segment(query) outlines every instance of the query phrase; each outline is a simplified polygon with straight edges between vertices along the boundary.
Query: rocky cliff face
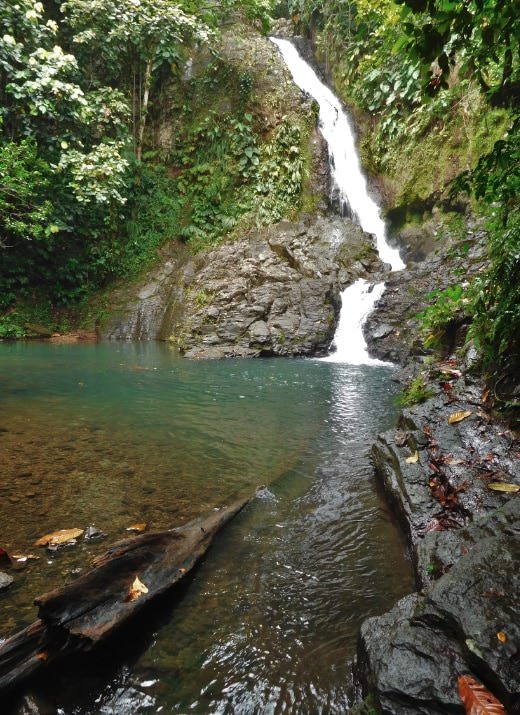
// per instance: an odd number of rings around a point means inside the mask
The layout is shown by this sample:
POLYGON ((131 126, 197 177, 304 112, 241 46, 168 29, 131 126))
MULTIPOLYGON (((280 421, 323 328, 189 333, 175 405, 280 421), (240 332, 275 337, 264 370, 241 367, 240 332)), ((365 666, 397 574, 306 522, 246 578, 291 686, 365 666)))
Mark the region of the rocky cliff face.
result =
POLYGON ((305 219, 298 223, 285 222, 250 234, 198 257, 188 257, 186 252, 173 253, 135 289, 127 300, 121 294, 119 308, 114 310, 103 332, 104 337, 123 339, 160 339, 172 341, 187 357, 210 357, 276 355, 286 356, 323 354, 332 341, 339 312, 341 291, 358 277, 369 277, 382 268, 373 239, 348 220, 324 216, 305 219))

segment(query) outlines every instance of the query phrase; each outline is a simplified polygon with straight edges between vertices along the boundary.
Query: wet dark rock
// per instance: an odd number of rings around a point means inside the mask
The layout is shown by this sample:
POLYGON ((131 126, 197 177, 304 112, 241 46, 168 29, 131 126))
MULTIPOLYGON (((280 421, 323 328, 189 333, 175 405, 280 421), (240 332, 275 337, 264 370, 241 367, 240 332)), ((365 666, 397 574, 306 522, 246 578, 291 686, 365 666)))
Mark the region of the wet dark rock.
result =
MULTIPOLYGON (((415 594, 402 600, 387 615, 370 619, 363 624, 359 644, 358 669, 365 690, 373 693, 382 712, 398 715, 417 713, 464 713, 457 692, 457 679, 460 674, 471 673, 486 685, 504 704, 511 715, 520 712, 520 606, 518 596, 520 592, 520 577, 518 567, 520 555, 520 500, 514 499, 501 509, 465 530, 458 544, 458 554, 450 570, 430 586, 423 595, 415 594), (464 540, 468 545, 461 550, 464 540)), ((436 536, 440 541, 447 540, 445 532, 436 536)))
POLYGON ((182 309, 171 325, 170 337, 188 357, 208 357, 276 355, 309 355, 325 352, 332 340, 339 312, 341 290, 359 276, 365 276, 380 267, 372 239, 349 222, 333 217, 323 217, 295 224, 286 222, 220 247, 208 254, 192 281, 182 309))
POLYGON ((428 627, 413 623, 414 613, 423 601, 417 593, 400 600, 393 610, 383 616, 369 619, 362 624, 358 649, 358 668, 365 691, 372 693, 381 712, 387 715, 427 715, 463 712, 455 687, 457 674, 464 665, 462 652, 455 642, 449 643, 449 652, 441 657, 446 645, 442 635, 428 627))
POLYGON ((431 582, 432 563, 442 572, 449 567, 436 551, 437 529, 443 528, 443 520, 449 515, 449 522, 461 526, 490 515, 514 497, 488 489, 487 483, 498 480, 520 484, 520 461, 517 456, 520 446, 515 436, 504 424, 490 419, 481 400, 484 389, 482 385, 462 378, 453 382, 452 394, 449 398, 441 393, 422 404, 402 411, 397 430, 391 430, 379 436, 372 449, 372 454, 376 472, 408 535, 417 570, 418 581, 422 586, 431 582), (434 498, 430 482, 433 476, 438 476, 432 467, 432 454, 439 466, 446 488, 456 494, 456 506, 447 514, 438 499, 434 498), (460 411, 472 412, 469 417, 454 425, 448 424, 449 415, 460 411), (419 457, 417 463, 406 462, 416 449, 419 457), (438 445, 432 453, 428 448, 429 439, 438 445), (426 437, 424 430, 428 431, 432 437, 426 437))
POLYGON ((371 450, 376 472, 385 492, 408 537, 420 592, 401 600, 390 613, 364 622, 359 639, 358 675, 365 694, 372 693, 381 712, 394 715, 464 713, 457 692, 457 677, 465 673, 473 674, 504 703, 510 715, 520 711, 520 496, 489 490, 488 483, 498 480, 520 485, 520 443, 517 435, 490 415, 483 400, 484 386, 474 376, 448 377, 432 366, 428 385, 435 394, 424 403, 402 411, 397 428, 380 435, 371 450), (447 419, 456 412, 471 414, 459 422, 450 425, 447 419), (439 386, 450 378, 448 393, 439 386))
POLYGON ((339 315, 341 290, 359 277, 369 277, 381 269, 373 238, 349 221, 335 216, 309 218, 297 223, 285 222, 247 235, 179 265, 174 273, 165 274, 161 267, 158 279, 148 278, 148 288, 138 294, 138 302, 130 300, 127 314, 118 318, 114 315, 105 330, 104 337, 155 338, 168 340, 190 358, 254 357, 262 355, 312 355, 326 352, 332 340, 339 315))
POLYGON ((56 706, 39 693, 29 693, 19 698, 17 702, 13 704, 11 715, 58 715, 58 710, 56 706))
POLYGON ((162 249, 159 266, 152 269, 145 275, 138 285, 129 286, 125 285, 112 293, 110 315, 99 329, 100 335, 105 338, 129 340, 151 340, 159 337, 162 325, 168 306, 173 305, 183 296, 175 277, 176 273, 180 271, 189 258, 187 250, 180 242, 171 244, 162 249))
MULTIPOLYGON (((451 286, 461 282, 461 271, 465 281, 482 268, 485 262, 483 231, 475 231, 471 237, 458 243, 449 241, 427 255, 424 260, 416 263, 412 262, 404 270, 390 274, 385 277, 386 289, 364 325, 364 332, 369 348, 370 354, 380 359, 394 362, 403 365, 412 357, 419 358, 427 354, 418 335, 419 325, 418 314, 434 301, 429 295, 434 291, 442 291, 451 286), (462 246, 471 245, 468 253, 462 246)), ((459 325, 454 324, 451 338, 453 343, 446 346, 446 351, 450 352, 456 347, 459 325)))
POLYGON ((3 572, 0 572, 0 592, 4 591, 10 588, 10 587, 14 582, 14 578, 11 576, 3 572))

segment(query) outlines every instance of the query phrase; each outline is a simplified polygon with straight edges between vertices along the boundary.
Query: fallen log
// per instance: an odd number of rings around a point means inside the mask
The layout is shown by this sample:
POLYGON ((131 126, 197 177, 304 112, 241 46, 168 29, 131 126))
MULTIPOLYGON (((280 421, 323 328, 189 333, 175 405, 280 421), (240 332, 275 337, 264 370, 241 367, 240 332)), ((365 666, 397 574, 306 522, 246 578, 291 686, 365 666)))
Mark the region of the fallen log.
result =
POLYGON ((153 599, 162 594, 184 578, 204 555, 218 531, 248 503, 249 499, 243 499, 228 507, 213 511, 178 528, 135 536, 116 543, 104 554, 92 561, 93 569, 67 585, 37 597, 34 602, 39 606, 38 620, 0 644, 0 692, 12 689, 36 671, 74 652, 90 650, 118 630, 153 599))

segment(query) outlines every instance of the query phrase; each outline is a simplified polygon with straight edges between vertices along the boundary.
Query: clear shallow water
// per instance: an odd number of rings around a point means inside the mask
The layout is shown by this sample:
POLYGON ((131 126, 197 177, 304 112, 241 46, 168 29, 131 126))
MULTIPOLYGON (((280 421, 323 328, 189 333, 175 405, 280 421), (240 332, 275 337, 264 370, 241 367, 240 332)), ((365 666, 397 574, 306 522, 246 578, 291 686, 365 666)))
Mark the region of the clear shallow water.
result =
POLYGON ((85 667, 64 672, 36 686, 66 714, 155 712, 236 713, 339 713, 348 711, 349 661, 355 652, 357 630, 364 617, 385 611, 413 585, 402 541, 377 493, 366 454, 374 434, 394 423, 394 391, 389 368, 294 360, 195 362, 177 359, 164 345, 88 345, 0 344, 1 455, 0 545, 12 550, 37 552, 42 558, 17 576, 16 588, 0 596, 2 633, 11 631, 34 618, 27 605, 35 595, 69 579, 72 568, 86 568, 90 557, 125 534, 126 525, 146 520, 153 529, 175 525, 264 484, 268 486, 224 532, 187 587, 153 611, 153 619, 85 667), (108 541, 97 545, 81 543, 51 559, 31 545, 38 536, 58 528, 84 527, 91 523, 108 532, 108 541))

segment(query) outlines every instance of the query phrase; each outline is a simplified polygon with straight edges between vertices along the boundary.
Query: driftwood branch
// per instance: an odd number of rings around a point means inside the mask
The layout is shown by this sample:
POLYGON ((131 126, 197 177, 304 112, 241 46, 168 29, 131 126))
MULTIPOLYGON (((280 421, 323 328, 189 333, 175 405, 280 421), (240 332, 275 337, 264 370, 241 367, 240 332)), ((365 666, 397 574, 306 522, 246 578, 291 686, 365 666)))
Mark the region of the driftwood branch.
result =
POLYGON ((38 620, 12 637, 0 644, 0 692, 13 688, 36 671, 74 652, 90 649, 114 633, 152 600, 182 580, 204 555, 218 531, 248 503, 249 499, 243 499, 228 507, 213 511, 176 529, 146 534, 123 540, 111 546, 107 552, 93 561, 93 569, 69 584, 36 598, 35 602, 39 607, 38 620), (135 577, 148 589, 136 595, 131 593, 135 577))

